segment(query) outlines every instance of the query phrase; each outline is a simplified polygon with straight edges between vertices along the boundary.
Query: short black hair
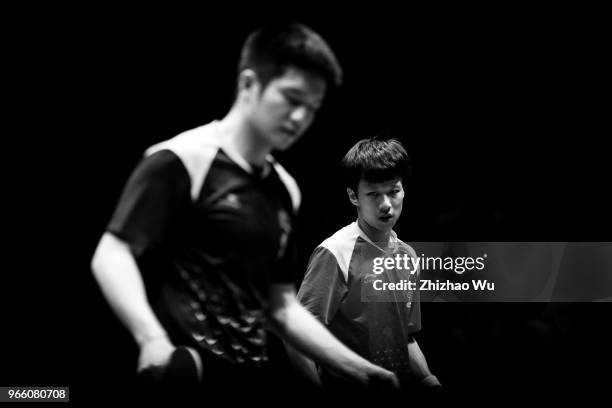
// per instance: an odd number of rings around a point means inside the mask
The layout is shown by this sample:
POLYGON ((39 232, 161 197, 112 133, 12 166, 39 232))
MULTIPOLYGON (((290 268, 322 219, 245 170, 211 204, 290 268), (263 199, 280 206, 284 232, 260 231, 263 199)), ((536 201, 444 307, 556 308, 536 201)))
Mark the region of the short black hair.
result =
POLYGON ((407 177, 411 174, 411 160, 401 143, 396 139, 383 136, 378 136, 370 138, 359 140, 347 153, 342 160, 341 165, 341 169, 345 185, 357 192, 357 188, 360 180, 364 180, 371 183, 383 182, 391 180, 401 179, 404 185, 407 177))
POLYGON ((274 78, 282 75, 290 65, 321 76, 330 84, 338 86, 342 83, 342 69, 329 45, 323 40, 321 36, 303 24, 295 22, 288 23, 278 23, 265 26, 251 33, 243 45, 241 56, 238 66, 238 76, 244 69, 251 69, 256 73, 263 89, 274 78))

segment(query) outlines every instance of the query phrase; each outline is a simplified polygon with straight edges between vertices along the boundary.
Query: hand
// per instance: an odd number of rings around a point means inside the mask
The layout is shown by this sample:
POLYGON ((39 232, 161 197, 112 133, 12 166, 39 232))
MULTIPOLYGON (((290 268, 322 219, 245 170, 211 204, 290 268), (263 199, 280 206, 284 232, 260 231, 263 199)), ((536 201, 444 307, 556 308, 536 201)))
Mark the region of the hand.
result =
POLYGON ((447 397, 445 389, 439 381, 436 376, 430 374, 424 378, 421 383, 423 394, 429 398, 433 398, 433 401, 440 402, 444 401, 447 397))
POLYGON ((367 382, 369 387, 375 390, 386 391, 398 391, 400 387, 399 381, 395 373, 378 366, 373 366, 372 370, 367 373, 368 378, 367 382))
POLYGON ((166 336, 161 336, 152 339, 142 344, 138 362, 137 371, 140 372, 148 368, 163 367, 167 365, 172 354, 176 347, 174 346, 166 336))
POLYGON ((435 375, 429 374, 431 375, 426 376, 421 382, 424 387, 432 389, 442 389, 443 387, 435 375))

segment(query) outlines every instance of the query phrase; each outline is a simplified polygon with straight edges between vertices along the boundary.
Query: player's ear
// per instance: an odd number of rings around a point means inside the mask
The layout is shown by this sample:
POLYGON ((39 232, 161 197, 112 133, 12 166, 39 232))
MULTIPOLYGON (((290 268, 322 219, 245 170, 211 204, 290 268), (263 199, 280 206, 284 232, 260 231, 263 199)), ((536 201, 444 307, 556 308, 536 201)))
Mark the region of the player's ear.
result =
POLYGON ((250 69, 246 69, 240 72, 238 80, 238 93, 245 95, 254 95, 258 93, 260 85, 256 73, 250 69))
POLYGON ((353 205, 358 206, 358 201, 356 193, 350 188, 346 188, 348 189, 346 190, 350 201, 353 205))

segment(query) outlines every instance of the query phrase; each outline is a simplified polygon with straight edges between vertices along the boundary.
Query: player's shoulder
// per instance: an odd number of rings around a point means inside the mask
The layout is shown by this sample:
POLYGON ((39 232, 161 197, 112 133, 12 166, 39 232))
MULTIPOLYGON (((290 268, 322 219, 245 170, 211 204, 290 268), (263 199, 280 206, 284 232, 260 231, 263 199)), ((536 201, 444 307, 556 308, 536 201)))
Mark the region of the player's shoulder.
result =
POLYGON ((357 223, 353 222, 337 231, 332 235, 324 240, 317 248, 323 248, 336 256, 336 257, 350 255, 352 252, 359 237, 359 231, 357 227, 357 223))
MULTIPOLYGON (((311 256, 310 266, 317 265, 328 265, 335 264, 341 270, 345 282, 348 281, 349 267, 357 241, 359 237, 359 231, 355 222, 342 228, 319 244, 311 256)), ((316 267, 310 269, 317 269, 316 267)))
POLYGON ((145 152, 145 156, 149 156, 161 150, 169 150, 176 154, 181 159, 189 159, 193 157, 205 157, 218 150, 220 145, 219 140, 220 140, 217 129, 217 121, 213 122, 185 131, 171 138, 150 146, 145 152))
POLYGON ((197 199, 203 183, 214 160, 220 148, 220 140, 217 120, 207 124, 181 133, 169 139, 156 144, 148 148, 145 152, 145 157, 149 157, 161 151, 169 151, 178 157, 189 174, 191 183, 191 195, 193 200, 197 199))

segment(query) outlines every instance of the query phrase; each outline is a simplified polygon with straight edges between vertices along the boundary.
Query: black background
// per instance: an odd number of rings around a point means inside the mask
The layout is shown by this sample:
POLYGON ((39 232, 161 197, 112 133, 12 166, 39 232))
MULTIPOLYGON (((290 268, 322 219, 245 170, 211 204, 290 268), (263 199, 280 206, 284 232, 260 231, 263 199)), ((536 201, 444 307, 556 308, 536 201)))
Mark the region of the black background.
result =
MULTIPOLYGON (((313 128, 290 151, 277 156, 299 182, 304 198, 301 217, 300 270, 295 272, 297 281, 311 251, 320 241, 356 217, 337 178, 337 165, 345 151, 359 139, 385 132, 401 139, 412 157, 414 171, 397 231, 405 241, 610 241, 609 159, 606 139, 611 133, 604 117, 609 93, 609 48, 599 10, 550 7, 497 8, 432 6, 428 9, 378 7, 334 11, 309 5, 306 13, 268 8, 225 11, 152 8, 57 8, 5 12, 7 22, 19 22, 6 28, 11 108, 6 112, 12 126, 6 151, 8 252, 7 284, 3 284, 3 340, 0 385, 71 385, 73 400, 88 400, 100 383, 128 386, 133 378, 137 349, 102 299, 89 270, 90 257, 116 203, 124 182, 147 146, 224 115, 232 102, 236 65, 243 40, 252 29, 279 17, 299 19, 321 33, 334 49, 345 70, 345 86, 331 93, 313 128)), ((450 389, 475 395, 487 389, 507 393, 527 388, 541 395, 598 391, 605 377, 591 378, 608 355, 610 304, 427 304, 423 306, 423 331, 419 340, 434 372, 450 389)))

